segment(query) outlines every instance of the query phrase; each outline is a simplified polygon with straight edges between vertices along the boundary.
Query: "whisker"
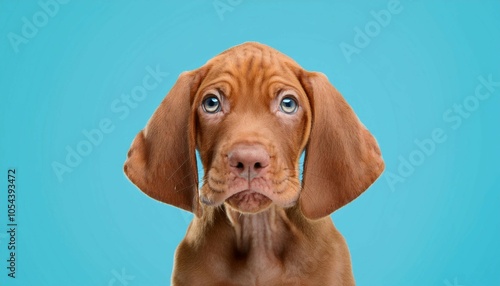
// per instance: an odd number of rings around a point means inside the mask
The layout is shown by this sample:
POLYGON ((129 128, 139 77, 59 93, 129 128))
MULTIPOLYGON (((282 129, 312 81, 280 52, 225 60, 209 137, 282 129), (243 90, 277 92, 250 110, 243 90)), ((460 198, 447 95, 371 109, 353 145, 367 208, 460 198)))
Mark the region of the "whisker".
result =
MULTIPOLYGON (((334 181, 330 179, 324 177, 310 172, 308 170, 307 174, 308 176, 310 175, 320 179, 327 180, 325 181, 331 182, 333 183, 334 181)), ((301 175, 304 177, 304 174, 301 175)))
POLYGON ((189 158, 188 158, 181 164, 180 164, 178 168, 171 173, 170 177, 167 178, 167 181, 170 181, 175 174, 176 173, 178 172, 185 163, 189 161, 189 158))

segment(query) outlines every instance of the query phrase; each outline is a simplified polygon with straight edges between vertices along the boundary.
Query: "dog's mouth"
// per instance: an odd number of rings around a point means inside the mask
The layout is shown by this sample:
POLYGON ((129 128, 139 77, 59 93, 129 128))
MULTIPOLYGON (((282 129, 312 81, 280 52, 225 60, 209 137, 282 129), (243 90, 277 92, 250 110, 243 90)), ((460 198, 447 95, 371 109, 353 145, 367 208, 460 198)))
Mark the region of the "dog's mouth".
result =
POLYGON ((244 213, 256 213, 265 209, 271 205, 272 200, 266 196, 262 194, 252 190, 244 190, 229 197, 226 202, 229 206, 238 211, 244 213))
POLYGON ((295 205, 299 197, 300 191, 300 181, 294 177, 289 175, 286 171, 278 172, 280 176, 257 177, 250 180, 229 174, 229 178, 217 173, 217 170, 211 169, 208 174, 202 187, 199 191, 199 198, 201 203, 209 207, 217 207, 224 204, 226 208, 230 208, 234 211, 241 213, 252 214, 258 213, 267 209, 273 205, 283 208, 291 207, 295 205))

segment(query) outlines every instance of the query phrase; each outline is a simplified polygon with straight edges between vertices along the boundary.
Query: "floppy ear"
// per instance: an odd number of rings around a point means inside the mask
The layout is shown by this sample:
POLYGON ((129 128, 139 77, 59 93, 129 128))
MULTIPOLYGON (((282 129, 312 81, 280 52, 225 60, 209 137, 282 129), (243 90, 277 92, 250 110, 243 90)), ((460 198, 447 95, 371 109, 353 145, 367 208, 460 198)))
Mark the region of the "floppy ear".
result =
POLYGON ((312 123, 310 137, 306 149, 303 179, 303 186, 300 198, 300 204, 303 214, 310 219, 316 219, 326 216, 355 199, 362 193, 377 179, 384 169, 384 165, 378 145, 375 139, 359 120, 351 108, 341 95, 329 82, 326 76, 320 73, 306 73, 301 76, 301 81, 307 93, 312 109, 312 123))
POLYGON ((149 196, 155 199, 195 213, 197 216, 201 216, 201 208, 198 201, 198 181, 195 151, 195 128, 191 108, 191 104, 200 82, 200 76, 197 71, 181 73, 177 81, 150 119, 145 128, 139 132, 132 143, 124 168, 125 173, 136 186, 149 196))

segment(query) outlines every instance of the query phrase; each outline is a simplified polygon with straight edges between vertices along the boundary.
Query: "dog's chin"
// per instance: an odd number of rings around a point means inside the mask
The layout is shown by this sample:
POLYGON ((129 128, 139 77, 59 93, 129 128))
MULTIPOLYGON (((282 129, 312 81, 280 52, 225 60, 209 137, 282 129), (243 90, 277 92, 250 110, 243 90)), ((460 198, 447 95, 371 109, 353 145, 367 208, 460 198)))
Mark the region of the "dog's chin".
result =
POLYGON ((246 190, 233 195, 227 199, 226 199, 225 203, 231 207, 232 209, 241 213, 254 214, 263 211, 269 207, 273 202, 272 200, 264 195, 251 190, 246 190))

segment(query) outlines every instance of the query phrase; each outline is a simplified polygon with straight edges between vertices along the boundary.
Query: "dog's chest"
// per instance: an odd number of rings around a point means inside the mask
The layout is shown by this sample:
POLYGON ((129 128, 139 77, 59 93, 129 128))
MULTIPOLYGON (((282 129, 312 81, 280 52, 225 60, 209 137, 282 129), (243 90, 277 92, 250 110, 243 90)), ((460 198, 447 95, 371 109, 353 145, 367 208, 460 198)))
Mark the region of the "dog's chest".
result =
POLYGON ((227 273, 232 273, 224 280, 224 285, 242 285, 248 286, 273 285, 320 285, 321 280, 317 281, 316 273, 318 266, 315 261, 303 255, 297 256, 303 259, 293 259, 291 255, 284 259, 280 257, 270 255, 266 253, 257 252, 247 257, 244 263, 235 262, 227 273), (240 281, 245 281, 243 285, 240 281))
POLYGON ((299 250, 295 244, 293 234, 292 236, 293 228, 282 210, 271 209, 261 213, 250 215, 244 215, 228 212, 228 216, 230 219, 234 229, 236 245, 234 257, 230 267, 235 276, 240 276, 251 285, 273 285, 274 282, 283 282, 283 279, 290 276, 290 271, 298 263, 293 258, 295 253, 299 250))
MULTIPOLYGON (((305 237, 295 221, 291 222, 284 211, 272 210, 252 215, 242 215, 236 212, 230 215, 223 212, 214 218, 213 228, 203 233, 203 236, 193 236, 189 235, 202 233, 198 227, 207 225, 195 223, 191 226, 185 241, 179 246, 176 258, 176 268, 174 275, 174 285, 224 285, 228 286, 275 285, 332 285, 336 283, 325 283, 330 280, 335 271, 346 272, 342 265, 332 264, 332 255, 337 254, 339 259, 345 256, 334 249, 336 244, 317 243, 321 240, 311 240, 311 237, 305 237), (198 241, 202 243, 198 247, 191 243, 198 241)), ((337 277, 348 277, 351 273, 345 273, 337 277)), ((331 231, 335 231, 330 223, 331 231)), ((337 285, 352 285, 343 283, 337 285)), ((325 230, 324 236, 329 231, 325 230)), ((325 225, 324 229, 330 228, 325 225)))

